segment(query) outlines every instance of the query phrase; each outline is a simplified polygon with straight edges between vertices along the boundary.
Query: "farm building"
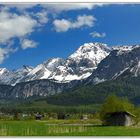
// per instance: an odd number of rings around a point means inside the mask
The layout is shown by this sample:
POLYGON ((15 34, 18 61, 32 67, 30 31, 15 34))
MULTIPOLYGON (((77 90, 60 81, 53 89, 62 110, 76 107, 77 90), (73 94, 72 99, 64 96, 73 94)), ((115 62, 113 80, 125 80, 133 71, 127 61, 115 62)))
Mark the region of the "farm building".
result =
POLYGON ((129 112, 125 111, 121 112, 117 112, 107 113, 105 117, 104 123, 105 125, 116 126, 129 126, 133 124, 133 117, 137 117, 136 116, 129 112))
POLYGON ((40 120, 44 117, 39 113, 37 113, 35 116, 36 120, 40 120))
POLYGON ((80 118, 83 120, 88 120, 88 115, 82 115, 80 118))

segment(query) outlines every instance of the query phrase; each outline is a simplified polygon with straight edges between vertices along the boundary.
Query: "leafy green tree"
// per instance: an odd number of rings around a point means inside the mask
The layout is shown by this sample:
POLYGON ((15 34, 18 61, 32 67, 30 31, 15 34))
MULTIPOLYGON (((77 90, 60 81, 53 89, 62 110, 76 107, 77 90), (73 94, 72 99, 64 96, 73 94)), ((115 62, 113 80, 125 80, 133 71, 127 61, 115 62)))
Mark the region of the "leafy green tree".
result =
POLYGON ((134 105, 126 98, 120 98, 114 95, 110 95, 112 96, 108 96, 101 108, 100 115, 101 119, 104 119, 104 116, 108 113, 115 112, 128 111, 133 113, 134 111, 134 105))

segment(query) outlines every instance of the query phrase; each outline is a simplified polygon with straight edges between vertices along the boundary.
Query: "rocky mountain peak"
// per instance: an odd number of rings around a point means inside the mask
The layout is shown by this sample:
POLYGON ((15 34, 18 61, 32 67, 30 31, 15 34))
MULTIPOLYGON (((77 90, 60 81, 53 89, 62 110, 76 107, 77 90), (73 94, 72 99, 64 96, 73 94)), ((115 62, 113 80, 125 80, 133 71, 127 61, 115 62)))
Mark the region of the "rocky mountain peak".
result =
POLYGON ((106 45, 108 44, 96 43, 98 42, 94 43, 86 43, 83 45, 81 45, 77 51, 71 55, 70 56, 69 58, 74 58, 82 56, 85 56, 88 55, 86 56, 90 55, 92 57, 91 55, 100 55, 98 53, 104 52, 105 53, 109 53, 111 49, 106 45))

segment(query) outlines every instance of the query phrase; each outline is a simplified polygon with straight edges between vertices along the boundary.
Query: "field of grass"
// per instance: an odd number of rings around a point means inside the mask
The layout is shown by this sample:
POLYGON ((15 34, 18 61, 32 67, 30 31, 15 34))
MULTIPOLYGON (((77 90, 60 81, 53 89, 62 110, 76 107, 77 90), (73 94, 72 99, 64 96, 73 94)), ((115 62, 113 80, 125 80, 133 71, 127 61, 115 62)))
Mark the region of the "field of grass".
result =
POLYGON ((50 120, 48 121, 0 121, 0 136, 140 136, 140 128, 138 127, 115 127, 107 126, 95 125, 93 121, 93 125, 91 122, 80 122, 75 120, 71 121, 67 120, 50 120))

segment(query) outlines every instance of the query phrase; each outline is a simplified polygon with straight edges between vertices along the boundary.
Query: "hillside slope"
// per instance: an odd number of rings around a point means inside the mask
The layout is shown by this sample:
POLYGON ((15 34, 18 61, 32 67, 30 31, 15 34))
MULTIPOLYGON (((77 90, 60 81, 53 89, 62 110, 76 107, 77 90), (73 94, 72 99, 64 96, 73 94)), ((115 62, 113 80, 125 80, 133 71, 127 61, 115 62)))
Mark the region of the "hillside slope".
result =
POLYGON ((126 97, 130 100, 136 104, 140 104, 140 84, 139 86, 140 80, 140 76, 136 77, 119 77, 118 79, 114 80, 107 81, 93 86, 94 85, 88 85, 79 87, 67 92, 65 92, 61 94, 55 95, 48 97, 45 99, 49 104, 68 105, 72 105, 91 104, 99 104, 103 103, 107 96, 112 95, 116 95, 120 97, 126 97))

